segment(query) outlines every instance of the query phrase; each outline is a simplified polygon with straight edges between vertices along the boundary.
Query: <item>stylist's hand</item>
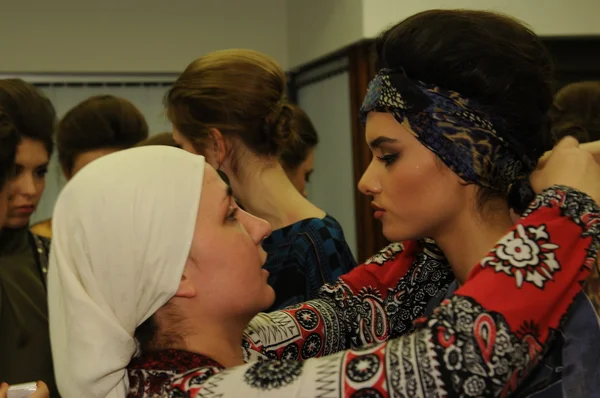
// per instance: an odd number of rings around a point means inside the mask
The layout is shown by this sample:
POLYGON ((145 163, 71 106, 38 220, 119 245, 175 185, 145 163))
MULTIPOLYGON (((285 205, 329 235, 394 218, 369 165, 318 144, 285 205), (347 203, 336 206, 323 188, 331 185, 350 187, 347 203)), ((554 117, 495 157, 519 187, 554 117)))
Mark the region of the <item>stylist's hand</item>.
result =
POLYGON ((548 188, 554 185, 562 185, 570 187, 585 193, 594 199, 596 203, 600 203, 600 166, 589 152, 580 149, 578 141, 572 137, 566 137, 559 142, 555 147, 545 163, 531 174, 531 184, 535 192, 539 193, 548 188))

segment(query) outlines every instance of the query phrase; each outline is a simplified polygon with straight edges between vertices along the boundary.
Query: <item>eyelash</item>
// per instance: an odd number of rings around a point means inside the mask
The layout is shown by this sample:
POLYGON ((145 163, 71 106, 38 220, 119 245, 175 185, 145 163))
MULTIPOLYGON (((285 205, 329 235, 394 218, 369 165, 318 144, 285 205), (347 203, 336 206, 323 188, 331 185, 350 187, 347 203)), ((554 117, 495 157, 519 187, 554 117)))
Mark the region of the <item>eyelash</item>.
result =
POLYGON ((392 163, 398 159, 398 153, 393 153, 395 154, 388 154, 381 156, 377 156, 377 159, 382 162, 387 166, 391 165, 392 163))
MULTIPOLYGON (((37 178, 44 178, 48 172, 48 171, 47 167, 42 167, 40 168, 35 170, 34 173, 37 178)), ((15 177, 19 176, 24 170, 23 166, 19 165, 16 165, 13 172, 15 177)))
POLYGON ((236 208, 230 207, 230 209, 227 216, 227 220, 230 221, 237 221, 236 215, 239 208, 235 207, 236 208))
POLYGON ((36 175, 40 178, 41 178, 45 177, 48 172, 47 168, 42 168, 38 170, 36 170, 36 175))

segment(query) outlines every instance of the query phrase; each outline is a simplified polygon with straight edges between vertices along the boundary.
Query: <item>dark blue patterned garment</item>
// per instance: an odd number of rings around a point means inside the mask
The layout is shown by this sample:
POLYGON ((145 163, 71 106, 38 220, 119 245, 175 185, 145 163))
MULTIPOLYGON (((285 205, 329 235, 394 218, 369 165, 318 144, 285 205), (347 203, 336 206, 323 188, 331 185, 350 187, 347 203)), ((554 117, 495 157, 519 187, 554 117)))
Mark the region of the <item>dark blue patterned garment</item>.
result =
MULTIPOLYGON (((600 319, 586 294, 582 291, 576 297, 571 307, 563 332, 542 360, 542 364, 523 384, 515 396, 531 398, 583 398, 600 397, 600 319)), ((434 310, 445 299, 450 299, 453 295, 458 286, 456 280, 445 290, 440 291, 436 297, 430 301, 423 316, 430 317, 434 310)))
POLYGON ((268 255, 264 268, 270 272, 268 283, 274 288, 276 295, 275 303, 266 311, 272 311, 315 298, 321 286, 327 283, 334 283, 338 277, 346 273, 356 266, 356 262, 345 239, 341 225, 332 217, 328 215, 322 219, 312 218, 303 220, 286 227, 276 230, 264 241, 263 246, 268 255))

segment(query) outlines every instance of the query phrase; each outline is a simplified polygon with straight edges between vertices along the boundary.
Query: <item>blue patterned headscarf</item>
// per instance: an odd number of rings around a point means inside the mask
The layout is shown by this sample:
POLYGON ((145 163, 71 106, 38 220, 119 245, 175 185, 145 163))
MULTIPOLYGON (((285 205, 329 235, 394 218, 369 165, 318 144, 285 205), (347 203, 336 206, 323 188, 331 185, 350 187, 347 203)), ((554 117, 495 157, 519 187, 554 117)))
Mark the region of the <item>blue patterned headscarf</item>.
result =
POLYGON ((417 81, 410 80, 402 70, 382 69, 370 83, 359 116, 364 124, 367 114, 372 111, 392 113, 399 123, 407 120, 414 135, 420 142, 433 152, 454 172, 467 182, 491 189, 498 192, 507 193, 515 183, 523 181, 534 168, 536 163, 521 151, 516 143, 508 141, 510 136, 509 126, 501 119, 485 112, 485 108, 474 101, 463 97, 459 93, 417 81))

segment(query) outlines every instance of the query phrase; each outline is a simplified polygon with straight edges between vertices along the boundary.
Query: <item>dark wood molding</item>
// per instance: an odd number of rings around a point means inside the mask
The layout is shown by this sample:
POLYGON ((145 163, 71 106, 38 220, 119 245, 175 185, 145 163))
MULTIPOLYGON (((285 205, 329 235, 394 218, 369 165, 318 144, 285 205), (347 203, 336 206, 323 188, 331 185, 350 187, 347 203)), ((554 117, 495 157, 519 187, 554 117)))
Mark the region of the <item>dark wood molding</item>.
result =
MULTIPOLYGON (((348 50, 350 73, 350 92, 352 123, 352 138, 354 175, 356 186, 371 160, 371 154, 365 140, 365 129, 357 116, 366 93, 369 82, 376 74, 374 45, 373 41, 364 41, 351 46, 348 50)), ((371 198, 364 195, 356 188, 355 193, 355 207, 356 217, 358 262, 362 262, 389 243, 382 234, 381 224, 373 218, 373 212, 370 204, 371 198)))
POLYGON ((289 73, 286 73, 287 81, 287 96, 289 101, 293 103, 297 104, 298 98, 298 88, 295 79, 295 75, 292 73, 287 72, 289 73))
POLYGON ((564 85, 574 82, 588 80, 600 80, 600 36, 570 36, 568 37, 542 37, 542 40, 548 49, 553 59, 555 72, 556 89, 560 89, 564 85))

